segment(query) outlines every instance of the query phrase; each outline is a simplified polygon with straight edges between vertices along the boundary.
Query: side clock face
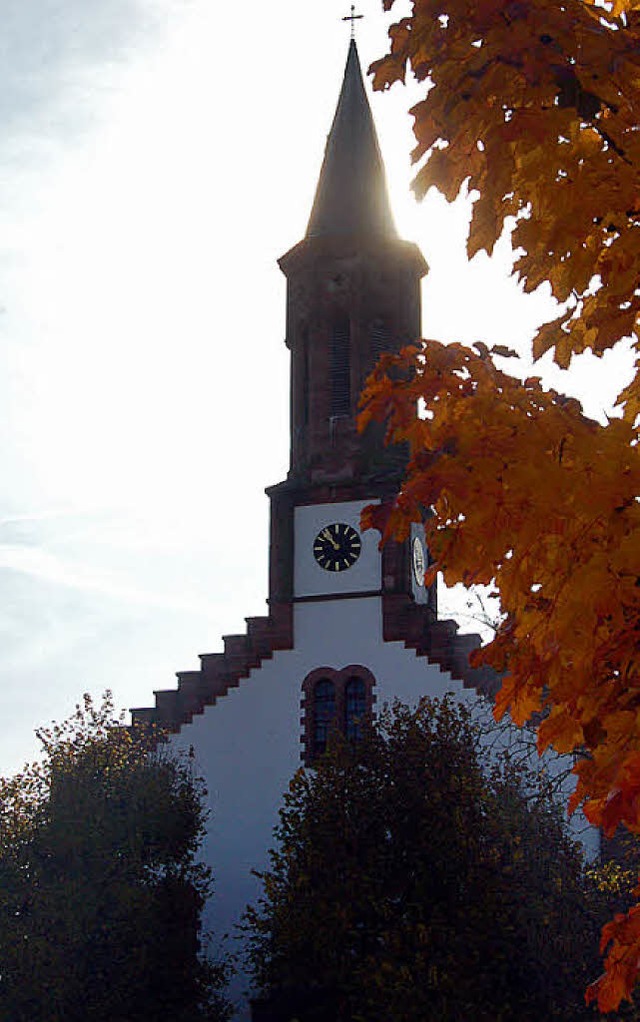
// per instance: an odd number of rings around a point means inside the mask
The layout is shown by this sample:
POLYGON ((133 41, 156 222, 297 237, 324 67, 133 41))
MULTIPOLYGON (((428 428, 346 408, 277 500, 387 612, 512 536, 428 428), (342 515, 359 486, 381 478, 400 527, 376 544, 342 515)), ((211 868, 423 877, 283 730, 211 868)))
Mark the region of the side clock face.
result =
POLYGON ((424 547, 420 538, 416 536, 413 541, 412 548, 412 556, 414 576, 418 586, 424 586, 426 566, 426 560, 424 547))
POLYGON ((356 562, 360 555, 362 545, 360 535, 353 527, 344 523, 334 523, 325 527, 319 532, 314 541, 313 548, 314 557, 319 565, 327 571, 336 572, 348 569, 356 562))

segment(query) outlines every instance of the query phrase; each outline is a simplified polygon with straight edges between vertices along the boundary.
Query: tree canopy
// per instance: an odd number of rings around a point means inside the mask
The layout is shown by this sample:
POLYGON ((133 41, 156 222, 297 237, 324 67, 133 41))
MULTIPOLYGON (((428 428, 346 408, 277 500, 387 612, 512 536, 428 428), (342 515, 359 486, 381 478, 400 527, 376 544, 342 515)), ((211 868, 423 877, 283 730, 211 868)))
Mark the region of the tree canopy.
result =
POLYGON ((194 862, 205 819, 201 787, 187 763, 169 754, 152 731, 134 733, 114 717, 110 697, 97 707, 87 698, 71 720, 39 732, 44 758, 15 776, 0 782, 0 1017, 21 1022, 159 1022, 166 1019, 220 1022, 228 1015, 223 995, 225 967, 201 954, 200 912, 212 886, 208 870, 194 862))
POLYGON ((594 1015, 584 1004, 583 987, 597 960, 597 932, 602 919, 602 897, 584 869, 582 851, 568 833, 566 818, 540 774, 530 772, 505 751, 488 756, 486 734, 468 710, 452 700, 425 701, 415 711, 398 703, 354 745, 337 739, 313 771, 300 771, 293 780, 281 814, 270 869, 262 875, 264 894, 247 916, 253 969, 261 992, 264 1019, 309 1022, 377 1022, 382 1018, 408 1022, 428 1019, 509 1022, 555 1018, 574 1022, 594 1015))
MULTIPOLYGON (((640 834, 640 449, 638 445, 640 358, 631 384, 620 388, 617 413, 601 424, 585 418, 578 402, 543 386, 536 376, 522 381, 504 371, 504 347, 448 345, 429 339, 381 361, 364 391, 361 424, 387 419, 389 440, 409 442, 410 459, 403 489, 394 507, 367 511, 366 522, 399 539, 430 508, 427 530, 433 563, 431 581, 440 570, 446 583, 484 583, 499 594, 504 617, 495 637, 476 657, 505 675, 495 709, 520 723, 537 713, 539 747, 579 753, 571 808, 583 802, 588 819, 611 836, 619 825, 640 834)), ((511 227, 516 272, 528 292, 547 280, 559 305, 557 318, 541 327, 532 342, 535 359, 550 350, 561 368, 588 348, 597 355, 624 341, 639 349, 640 251, 640 4, 628 0, 598 3, 589 0, 411 0, 410 13, 392 26, 390 52, 371 67, 377 89, 403 80, 408 70, 428 88, 413 110, 418 196, 434 185, 451 201, 467 186, 473 202, 467 254, 491 250, 504 229, 511 227)), ((603 1011, 615 1009, 636 983, 640 969, 640 904, 604 928, 605 974, 589 990, 603 1011)))

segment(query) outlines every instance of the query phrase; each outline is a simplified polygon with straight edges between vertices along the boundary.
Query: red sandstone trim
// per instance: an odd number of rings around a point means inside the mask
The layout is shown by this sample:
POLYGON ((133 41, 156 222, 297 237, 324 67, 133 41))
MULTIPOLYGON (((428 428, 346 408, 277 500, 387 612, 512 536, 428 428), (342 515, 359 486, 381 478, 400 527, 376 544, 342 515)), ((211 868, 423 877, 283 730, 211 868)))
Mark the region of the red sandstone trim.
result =
MULTIPOLYGON (((140 724, 156 724, 176 733, 207 707, 214 704, 277 650, 293 649, 293 609, 291 603, 272 604, 270 617, 247 618, 247 633, 224 637, 224 652, 201 655, 201 669, 177 673, 178 688, 157 691, 155 706, 132 709, 132 722, 140 724)), ((466 687, 475 689, 478 694, 493 697, 500 687, 500 677, 490 668, 473 669, 469 664, 470 653, 481 644, 478 635, 459 635, 457 624, 451 620, 434 620, 430 607, 418 604, 408 595, 401 593, 383 593, 382 600, 384 641, 398 641, 449 673, 466 687)), ((373 708, 375 679, 369 670, 361 665, 351 665, 339 671, 326 667, 313 670, 303 682, 302 759, 307 766, 311 760, 313 727, 311 692, 314 683, 321 677, 330 678, 336 686, 337 703, 336 707, 337 719, 341 720, 344 714, 344 686, 348 678, 358 676, 365 680, 368 714, 373 708)))
POLYGON ((375 678, 369 669, 361 665, 349 665, 338 671, 332 668, 324 667, 315 669, 308 674, 302 684, 301 710, 302 742, 301 759, 306 767, 313 764, 313 737, 315 728, 313 692, 317 682, 327 679, 334 684, 336 697, 335 712, 336 729, 341 730, 345 716, 346 686, 350 679, 357 678, 363 681, 365 688, 365 717, 371 721, 373 714, 373 707, 376 700, 374 692, 375 678))
POLYGON ((453 678, 462 682, 465 688, 474 688, 478 694, 493 698, 501 686, 500 677, 490 667, 472 668, 468 662, 472 651, 480 646, 481 642, 479 635, 458 634, 458 624, 452 620, 438 620, 433 617, 428 606, 418 604, 406 594, 385 593, 382 599, 384 641, 402 641, 407 648, 414 649, 417 655, 426 657, 428 661, 449 672, 453 678))
POLYGON ((194 715, 201 714, 206 706, 214 704, 266 659, 271 658, 275 651, 293 649, 293 616, 291 603, 271 605, 269 617, 247 618, 247 631, 243 634, 224 636, 224 653, 205 654, 200 656, 201 666, 199 670, 178 672, 178 689, 156 691, 155 707, 131 709, 132 723, 137 724, 156 724, 176 734, 184 724, 190 723, 194 715))

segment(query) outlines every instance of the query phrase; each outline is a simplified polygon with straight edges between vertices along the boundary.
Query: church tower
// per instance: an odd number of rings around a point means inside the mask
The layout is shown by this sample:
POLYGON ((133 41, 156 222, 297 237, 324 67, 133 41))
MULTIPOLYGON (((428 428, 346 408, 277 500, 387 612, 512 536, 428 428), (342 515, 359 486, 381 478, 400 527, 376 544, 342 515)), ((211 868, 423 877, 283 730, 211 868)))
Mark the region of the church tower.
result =
POLYGON ((405 454, 402 448, 385 448, 379 428, 356 433, 358 394, 380 354, 421 336, 420 282, 428 267, 416 246, 398 238, 389 204, 383 164, 355 44, 353 39, 305 238, 278 261, 287 280, 286 343, 291 353, 290 466, 286 480, 268 489, 271 508, 268 616, 247 619, 246 632, 224 637, 224 651, 201 655, 199 669, 178 673, 178 687, 156 692, 155 706, 132 711, 134 721, 160 723, 173 732, 173 745, 189 750, 210 794, 211 822, 202 853, 213 870, 217 886, 208 921, 216 934, 233 933, 247 903, 258 895, 254 870, 264 869, 283 792, 300 763, 309 766, 323 750, 332 728, 356 738, 361 720, 395 697, 412 704, 422 696, 452 692, 462 700, 496 686, 493 672, 470 670, 467 657, 477 638, 458 635, 454 622, 437 620, 435 593, 424 586, 427 554, 422 526, 417 522, 408 541, 378 549, 379 534, 359 528, 362 510, 369 503, 392 501, 400 485, 405 454))
POLYGON ((288 281, 286 342, 291 351, 291 479, 306 487, 368 480, 376 476, 397 477, 402 464, 397 455, 357 436, 354 423, 357 402, 365 380, 381 353, 420 336, 420 280, 428 268, 416 246, 398 239, 389 204, 384 171, 372 116, 364 87, 355 41, 351 41, 344 79, 305 238, 278 262, 288 281))
POLYGON ((287 279, 286 342, 291 353, 290 470, 286 481, 268 490, 271 502, 270 606, 331 598, 343 600, 363 594, 395 594, 417 599, 435 621, 435 591, 427 592, 423 586, 426 555, 418 529, 413 538, 418 574, 407 546, 380 554, 358 531, 361 508, 373 501, 394 499, 401 481, 405 450, 384 446, 382 429, 374 424, 361 436, 356 427, 359 395, 379 356, 421 336, 420 282, 428 268, 417 246, 398 238, 389 203, 384 169, 355 42, 351 40, 343 81, 305 238, 278 261, 287 279), (348 546, 346 528, 358 548, 348 546))

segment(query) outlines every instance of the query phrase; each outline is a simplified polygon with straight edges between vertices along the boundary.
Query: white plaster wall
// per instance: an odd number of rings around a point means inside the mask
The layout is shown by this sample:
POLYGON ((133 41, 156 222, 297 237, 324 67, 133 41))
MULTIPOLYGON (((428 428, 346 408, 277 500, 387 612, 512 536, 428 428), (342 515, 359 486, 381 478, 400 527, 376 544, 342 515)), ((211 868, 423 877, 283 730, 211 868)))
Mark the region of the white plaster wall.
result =
MULTIPOLYGON (((280 651, 186 727, 173 740, 177 748, 194 749, 196 771, 206 779, 212 813, 203 851, 204 859, 213 868, 216 890, 205 919, 217 939, 228 933, 232 950, 234 931, 246 904, 256 899, 260 886, 250 870, 265 868, 282 795, 301 761, 301 686, 308 672, 324 665, 339 670, 351 664, 360 664, 371 670, 376 680, 377 709, 396 698, 413 705, 423 695, 440 697, 449 692, 466 702, 476 704, 475 694, 399 642, 383 643, 381 598, 376 596, 295 604, 294 609, 294 651, 280 651)), ((248 986, 242 972, 235 980, 231 993, 240 1000, 239 1020, 249 1019, 243 992, 248 986)))
MULTIPOLYGON (((194 749, 196 771, 206 779, 212 813, 202 855, 214 872, 216 890, 205 921, 217 937, 232 933, 246 904, 256 898, 259 887, 250 870, 265 868, 283 792, 301 761, 301 685, 308 672, 322 665, 339 669, 355 663, 368 667, 376 678, 377 706, 396 697, 412 703, 423 695, 442 695, 448 691, 459 693, 463 699, 471 698, 458 683, 399 642, 383 643, 381 598, 363 597, 332 602, 305 603, 294 606, 295 650, 278 652, 211 707, 182 729, 173 741, 177 748, 194 749)), ((243 975, 233 984, 235 996, 247 985, 243 975)), ((244 1010, 237 1017, 249 1018, 244 1010)))

